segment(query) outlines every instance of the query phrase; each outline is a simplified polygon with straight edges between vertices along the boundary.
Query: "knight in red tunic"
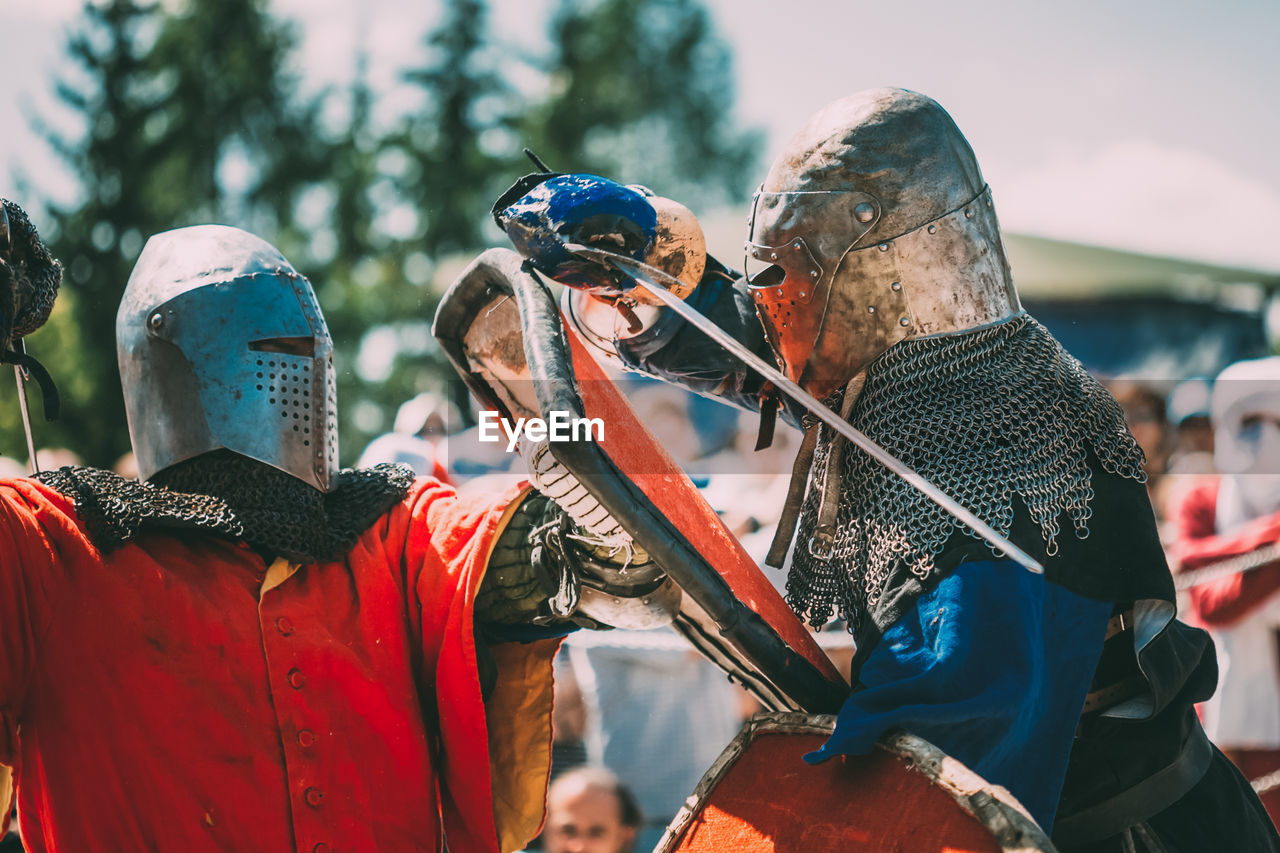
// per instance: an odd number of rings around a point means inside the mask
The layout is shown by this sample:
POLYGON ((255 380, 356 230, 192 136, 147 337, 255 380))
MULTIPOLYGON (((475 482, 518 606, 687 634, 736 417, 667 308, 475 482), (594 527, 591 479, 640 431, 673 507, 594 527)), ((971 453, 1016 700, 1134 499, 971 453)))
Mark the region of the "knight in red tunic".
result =
MULTIPOLYGON (((575 575, 544 546, 546 530, 609 531, 596 516, 580 525, 531 488, 464 501, 450 487, 395 466, 338 471, 332 345, 310 285, 270 245, 238 229, 201 225, 153 236, 134 269, 117 318, 120 366, 140 482, 84 467, 0 482, 0 791, 7 822, 15 794, 25 843, 30 850, 503 851, 520 848, 541 824, 550 753, 551 659, 560 635, 591 619, 573 611, 575 575)), ((0 272, 22 271, 10 258, 0 272)), ((625 559, 644 563, 622 543, 625 559)))
MULTIPOLYGON (((1217 693, 1201 706, 1206 732, 1251 780, 1280 772, 1280 565, 1274 555, 1280 539, 1280 359, 1273 357, 1232 364, 1216 379, 1212 398, 1217 476, 1205 478, 1188 492, 1175 513, 1176 538, 1172 550, 1189 590, 1191 617, 1210 632, 1218 654, 1220 673, 1217 693), (1212 570, 1220 565, 1226 572, 1212 570)), ((1274 821, 1280 818, 1280 790, 1273 788, 1259 796, 1274 821)))

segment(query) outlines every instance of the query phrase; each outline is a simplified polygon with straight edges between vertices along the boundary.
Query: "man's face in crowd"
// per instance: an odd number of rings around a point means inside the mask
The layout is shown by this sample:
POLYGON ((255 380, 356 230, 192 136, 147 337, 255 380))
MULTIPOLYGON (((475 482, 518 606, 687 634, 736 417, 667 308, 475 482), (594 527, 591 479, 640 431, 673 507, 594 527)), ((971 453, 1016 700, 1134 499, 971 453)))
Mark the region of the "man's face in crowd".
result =
POLYGON ((623 853, 629 849, 635 834, 635 828, 623 826, 621 819, 621 806, 616 796, 599 788, 575 786, 574 789, 558 793, 550 801, 544 840, 546 853, 623 853))

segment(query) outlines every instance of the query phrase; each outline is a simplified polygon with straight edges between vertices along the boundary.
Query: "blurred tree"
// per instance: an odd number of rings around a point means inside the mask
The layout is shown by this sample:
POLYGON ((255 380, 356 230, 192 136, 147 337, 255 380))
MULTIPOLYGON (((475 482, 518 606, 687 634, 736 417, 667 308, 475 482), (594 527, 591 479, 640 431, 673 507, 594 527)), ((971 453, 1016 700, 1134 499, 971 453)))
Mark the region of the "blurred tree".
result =
POLYGON ((373 94, 367 83, 365 56, 357 60, 356 80, 348 92, 346 113, 338 130, 326 136, 327 166, 325 177, 308 188, 294 219, 301 242, 299 267, 313 280, 334 341, 338 380, 341 456, 345 464, 353 463, 371 438, 388 427, 398 405, 441 379, 447 367, 439 360, 429 330, 436 299, 426 286, 436 266, 420 249, 423 216, 415 198, 400 187, 412 165, 400 131, 378 133, 373 117, 373 94))
POLYGON ((756 168, 763 137, 761 130, 738 130, 733 119, 734 93, 731 52, 715 31, 706 9, 698 0, 654 0, 643 4, 625 0, 560 0, 551 25, 552 53, 546 67, 551 83, 550 96, 524 116, 523 135, 553 170, 595 172, 627 182, 640 182, 674 198, 702 197, 704 207, 741 201, 758 179, 756 168))
MULTIPOLYGON (((79 202, 39 224, 68 271, 63 296, 48 329, 29 343, 64 387, 64 420, 38 434, 42 446, 71 446, 91 464, 108 465, 129 448, 114 354, 114 314, 129 273, 147 235, 190 223, 219 221, 246 228, 275 243, 315 285, 337 346, 343 462, 353 461, 369 438, 386 428, 399 403, 452 377, 428 331, 436 300, 473 252, 503 239, 486 214, 494 197, 529 166, 518 151, 528 142, 555 168, 594 171, 649 184, 674 197, 739 200, 752 179, 760 134, 733 130, 730 58, 698 0, 561 0, 552 25, 550 57, 535 64, 549 85, 539 92, 513 49, 489 38, 485 0, 444 0, 440 20, 424 39, 426 56, 403 80, 422 95, 422 107, 378 126, 362 61, 352 88, 303 99, 288 68, 294 44, 292 27, 267 15, 263 0, 101 0, 85 5, 82 25, 68 43, 68 67, 56 92, 85 127, 84 135, 44 132, 84 185, 79 202)), ((23 442, 12 407, 0 406, 0 452, 19 456, 23 442)))
POLYGON ((317 103, 297 98, 295 81, 282 70, 293 43, 292 29, 268 17, 258 0, 192 0, 180 8, 125 0, 85 4, 82 28, 69 40, 68 56, 74 72, 57 83, 58 98, 81 118, 86 132, 78 139, 47 131, 46 137, 83 183, 81 199, 76 207, 52 209, 55 228, 49 231, 51 246, 67 267, 64 291, 81 346, 76 383, 89 393, 68 394, 62 423, 40 435, 43 444, 62 443, 79 452, 89 464, 111 465, 129 446, 114 352, 114 317, 121 293, 147 235, 197 222, 224 221, 269 235, 291 212, 294 192, 306 178, 320 174, 325 152, 314 131, 317 103))
MULTIPOLYGON (((420 252, 438 263, 450 254, 471 253, 502 238, 487 214, 494 199, 524 169, 517 136, 512 131, 518 106, 514 91, 499 72, 499 58, 488 32, 486 3, 481 0, 445 0, 441 21, 425 36, 426 61, 405 73, 405 81, 421 91, 424 107, 406 118, 403 129, 390 140, 390 148, 405 155, 407 165, 398 184, 401 194, 415 202, 422 219, 414 242, 420 252)), ((450 383, 449 395, 464 413, 468 411, 469 394, 460 381, 450 383)), ((452 376, 452 371, 433 347, 432 351, 441 374, 452 376)), ((434 289, 437 294, 450 282, 438 280, 434 289)))
POLYGON ((483 0, 445 0, 443 21, 425 38, 428 63, 405 73, 406 80, 421 89, 427 102, 424 110, 409 117, 400 142, 415 164, 402 189, 416 199, 425 218, 419 246, 433 257, 445 252, 470 251, 497 235, 486 231, 488 209, 498 192, 510 182, 520 147, 510 129, 515 105, 509 100, 513 92, 497 72, 493 44, 487 36, 487 8, 483 0))

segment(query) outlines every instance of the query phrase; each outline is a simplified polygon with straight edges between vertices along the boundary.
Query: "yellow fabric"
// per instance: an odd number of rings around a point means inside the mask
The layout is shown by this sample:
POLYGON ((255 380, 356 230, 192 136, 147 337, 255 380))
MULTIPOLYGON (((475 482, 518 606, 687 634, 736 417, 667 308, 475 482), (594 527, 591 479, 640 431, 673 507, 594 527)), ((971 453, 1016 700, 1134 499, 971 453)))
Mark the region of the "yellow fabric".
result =
POLYGON ((265 594, 280 585, 295 573, 300 568, 300 564, 291 562, 281 557, 277 557, 268 568, 260 592, 260 601, 265 594))
MULTIPOLYGON (((544 820, 551 757, 553 684, 552 663, 560 642, 559 638, 525 643, 501 643, 490 647, 498 676, 493 692, 485 703, 494 819, 501 853, 520 850, 536 835, 544 820)), ((526 485, 515 500, 508 505, 499 521, 485 563, 486 570, 494 548, 518 507, 534 490, 526 485)))
POLYGON ((498 683, 486 704, 486 712, 495 823, 498 833, 500 850, 504 853, 521 849, 540 830, 545 814, 545 799, 551 760, 551 715, 553 696, 552 662, 560 643, 559 638, 526 643, 507 643, 495 645, 491 649, 497 664, 498 683))
POLYGON ((13 775, 13 769, 5 765, 0 765, 0 802, 4 810, 0 817, 0 837, 8 831, 11 817, 13 810, 15 793, 13 775))

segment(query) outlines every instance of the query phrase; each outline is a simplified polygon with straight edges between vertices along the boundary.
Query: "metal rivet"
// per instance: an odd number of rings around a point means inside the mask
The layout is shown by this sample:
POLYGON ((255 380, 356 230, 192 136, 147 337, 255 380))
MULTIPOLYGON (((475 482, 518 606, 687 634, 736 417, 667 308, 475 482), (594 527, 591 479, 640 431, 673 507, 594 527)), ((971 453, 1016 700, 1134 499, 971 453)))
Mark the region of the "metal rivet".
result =
POLYGON ((987 199, 985 203, 987 208, 991 208, 992 207, 992 203, 990 199, 987 199))
POLYGON ((873 314, 877 311, 874 305, 866 307, 869 314, 873 314))
POLYGON ((932 224, 928 226, 927 230, 929 234, 934 234, 937 230, 937 226, 932 224))
POLYGON ((777 260, 777 256, 776 252, 772 252, 774 253, 770 253, 770 260, 775 261, 777 260))
POLYGON ((810 270, 809 274, 812 279, 816 280, 819 276, 819 270, 810 270))
POLYGON ((971 209, 966 208, 964 211, 964 216, 968 219, 972 218, 972 213, 971 209))
POLYGON ((875 214, 874 206, 867 202, 863 202, 856 205, 854 212, 855 216, 859 222, 864 223, 870 222, 874 218, 875 214))
POLYGON ((804 298, 806 296, 806 292, 802 290, 800 291, 799 292, 799 296, 800 298, 804 298))
POLYGON ((148 323, 151 329, 156 330, 162 327, 164 323, 164 317, 159 311, 149 316, 148 323))
POLYGON ((793 248, 798 250, 802 248, 803 243, 799 241, 795 241, 797 242, 793 243, 793 248))
POLYGON ((892 290, 896 292, 901 291, 902 287, 900 282, 895 281, 890 284, 892 290))
POLYGON ((888 250, 889 246, 887 243, 882 243, 878 245, 879 251, 884 252, 888 250))
POLYGON ((779 287, 776 291, 776 292, 778 296, 782 296, 784 295, 784 291, 780 288, 779 287))
POLYGON ((909 317, 903 316, 899 322, 900 326, 906 327, 911 325, 911 321, 909 317))

